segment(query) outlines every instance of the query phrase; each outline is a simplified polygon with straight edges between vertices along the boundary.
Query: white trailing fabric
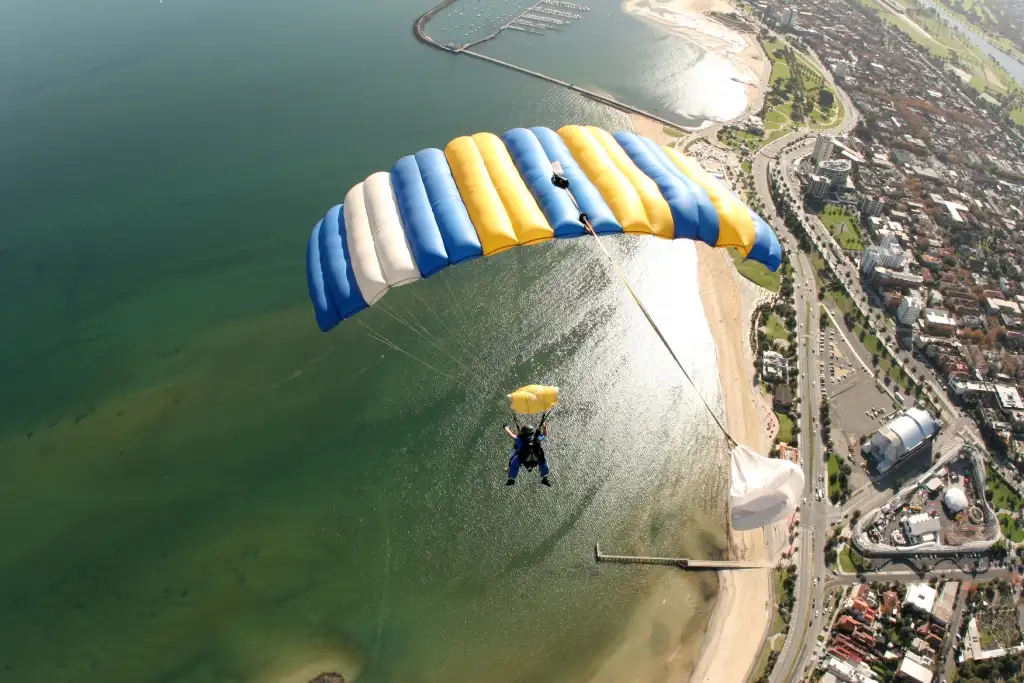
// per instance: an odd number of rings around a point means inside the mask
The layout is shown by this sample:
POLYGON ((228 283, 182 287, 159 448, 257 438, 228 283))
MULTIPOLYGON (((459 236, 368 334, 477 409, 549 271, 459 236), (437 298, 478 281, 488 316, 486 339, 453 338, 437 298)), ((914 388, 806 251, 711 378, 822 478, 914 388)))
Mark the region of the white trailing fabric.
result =
POLYGON ((763 457, 746 446, 738 445, 731 450, 730 504, 733 529, 750 530, 771 524, 795 511, 806 481, 801 466, 787 460, 763 457))

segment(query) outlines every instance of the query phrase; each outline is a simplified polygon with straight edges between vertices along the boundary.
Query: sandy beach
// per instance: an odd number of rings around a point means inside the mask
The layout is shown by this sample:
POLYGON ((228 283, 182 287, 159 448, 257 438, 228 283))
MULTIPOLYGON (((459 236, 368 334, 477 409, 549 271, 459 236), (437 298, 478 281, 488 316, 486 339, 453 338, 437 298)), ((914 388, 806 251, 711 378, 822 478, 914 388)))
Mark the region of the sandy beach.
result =
POLYGON ((706 51, 727 59, 735 70, 733 79, 745 85, 747 107, 742 117, 759 105, 765 79, 769 71, 768 63, 754 35, 744 33, 718 22, 703 13, 708 12, 732 12, 733 8, 724 0, 624 0, 625 11, 682 37, 706 51))
MULTIPOLYGON (((760 394, 753 388, 752 351, 749 347, 749 322, 757 294, 757 288, 739 276, 727 251, 708 248, 700 243, 698 250, 702 300, 718 353, 718 365, 726 411, 727 425, 733 435, 750 447, 765 452, 770 445, 764 432, 760 394)), ((700 658, 689 680, 695 683, 743 683, 759 651, 762 636, 772 616, 771 575, 769 569, 720 573, 718 602, 706 634, 700 658)), ((738 559, 772 560, 783 533, 774 528, 744 532, 731 532, 730 539, 732 557, 738 559)))

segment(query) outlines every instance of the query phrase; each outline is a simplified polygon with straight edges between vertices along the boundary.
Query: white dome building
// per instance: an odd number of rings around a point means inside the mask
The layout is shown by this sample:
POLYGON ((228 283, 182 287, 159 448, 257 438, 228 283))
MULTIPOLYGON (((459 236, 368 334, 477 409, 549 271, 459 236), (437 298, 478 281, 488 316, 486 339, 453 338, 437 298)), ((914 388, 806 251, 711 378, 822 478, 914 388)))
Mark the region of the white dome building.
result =
POLYGON ((946 492, 943 499, 943 503, 949 513, 952 515, 958 514, 966 509, 968 505, 968 499, 963 489, 959 487, 949 487, 946 492))
POLYGON ((912 407, 873 435, 867 448, 863 449, 878 458, 878 472, 885 472, 898 462, 908 453, 916 449, 934 437, 939 429, 939 424, 928 412, 920 408, 912 407))

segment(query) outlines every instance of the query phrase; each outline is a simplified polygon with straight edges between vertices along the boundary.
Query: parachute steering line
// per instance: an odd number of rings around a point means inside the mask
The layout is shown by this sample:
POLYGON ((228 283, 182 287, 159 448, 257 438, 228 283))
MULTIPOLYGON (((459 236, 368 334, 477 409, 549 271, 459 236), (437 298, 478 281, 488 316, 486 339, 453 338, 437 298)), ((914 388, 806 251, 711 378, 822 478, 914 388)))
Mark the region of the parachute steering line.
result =
POLYGON ((565 190, 579 214, 579 219, 589 234, 595 238, 595 242, 613 267, 619 278, 625 287, 653 330, 683 374, 693 387, 704 406, 731 445, 736 447, 740 442, 733 438, 724 424, 718 417, 677 355, 629 281, 616 260, 601 242, 588 217, 581 209, 570 187, 569 181, 562 168, 560 162, 553 161, 551 183, 560 189, 565 190))

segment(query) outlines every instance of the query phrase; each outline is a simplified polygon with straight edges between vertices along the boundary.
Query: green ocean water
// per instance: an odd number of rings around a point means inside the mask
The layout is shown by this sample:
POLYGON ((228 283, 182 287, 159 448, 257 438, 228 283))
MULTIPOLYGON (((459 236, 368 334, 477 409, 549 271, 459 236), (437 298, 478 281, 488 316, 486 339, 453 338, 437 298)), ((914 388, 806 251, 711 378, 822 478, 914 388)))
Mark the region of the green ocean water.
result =
MULTIPOLYGON (((563 681, 581 675, 614 640, 656 573, 593 565, 594 542, 616 550, 708 554, 718 551, 724 508, 724 452, 695 398, 589 243, 580 240, 521 250, 457 268, 389 294, 384 305, 324 336, 316 329, 306 297, 303 254, 310 227, 351 185, 403 155, 468 132, 579 121, 620 128, 622 116, 512 73, 428 49, 413 40, 410 23, 430 2, 248 1, 13 0, 0 19, 0 453, 0 681, 140 683, 254 681, 279 666, 328 653, 348 654, 364 669, 360 681, 563 681), (559 384, 566 399, 551 427, 555 489, 542 489, 529 475, 511 492, 502 485, 508 444, 499 427, 509 418, 500 395, 530 381, 559 384)), ((713 401, 718 399, 715 356, 696 292, 692 247, 609 239, 713 401)), ((715 584, 693 581, 691 605, 697 632, 715 584)), ((613 91, 631 67, 625 57, 617 73, 595 72, 592 84, 613 91)), ((593 22, 618 20, 616 2, 594 0, 593 22)), ((583 54, 564 65, 584 74, 583 54)), ((637 52, 635 35, 621 47, 628 56, 637 52)))

